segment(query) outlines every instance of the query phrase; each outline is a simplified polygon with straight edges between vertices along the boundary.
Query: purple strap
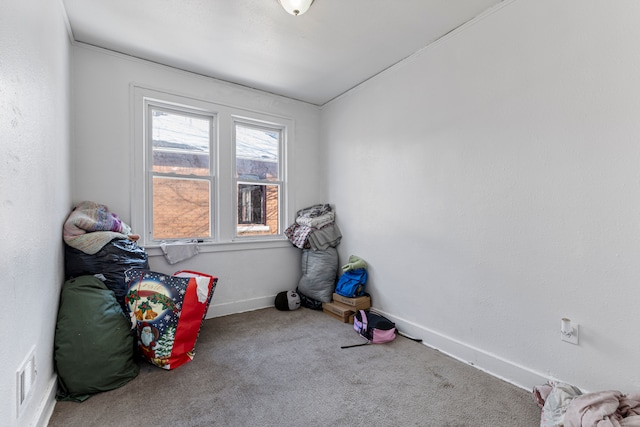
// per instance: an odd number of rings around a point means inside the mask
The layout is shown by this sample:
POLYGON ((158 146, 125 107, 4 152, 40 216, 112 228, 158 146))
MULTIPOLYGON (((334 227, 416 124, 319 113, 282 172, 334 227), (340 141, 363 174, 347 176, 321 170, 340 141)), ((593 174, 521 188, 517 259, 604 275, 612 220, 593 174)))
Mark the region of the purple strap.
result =
POLYGON ((368 329, 368 323, 366 314, 364 310, 359 310, 361 314, 363 326, 363 330, 366 332, 368 329))

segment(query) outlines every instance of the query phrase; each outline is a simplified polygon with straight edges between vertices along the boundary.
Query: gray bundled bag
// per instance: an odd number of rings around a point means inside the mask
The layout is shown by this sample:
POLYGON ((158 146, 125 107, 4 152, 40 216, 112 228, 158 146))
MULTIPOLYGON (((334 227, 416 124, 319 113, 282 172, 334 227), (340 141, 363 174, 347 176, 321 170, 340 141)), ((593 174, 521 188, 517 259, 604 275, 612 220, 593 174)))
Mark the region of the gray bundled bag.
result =
POLYGON ((299 293, 308 298, 322 302, 331 302, 335 286, 338 268, 338 254, 336 248, 330 247, 325 250, 310 250, 306 249, 302 251, 302 259, 301 263, 302 271, 302 275, 297 288, 299 293))

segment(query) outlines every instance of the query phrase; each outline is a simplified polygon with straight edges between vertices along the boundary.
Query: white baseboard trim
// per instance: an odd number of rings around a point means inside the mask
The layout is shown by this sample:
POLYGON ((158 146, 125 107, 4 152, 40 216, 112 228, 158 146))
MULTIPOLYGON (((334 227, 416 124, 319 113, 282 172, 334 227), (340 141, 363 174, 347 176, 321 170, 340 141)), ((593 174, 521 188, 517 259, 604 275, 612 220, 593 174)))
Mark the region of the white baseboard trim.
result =
POLYGON ((269 296, 243 300, 220 304, 215 304, 210 307, 206 315, 206 319, 240 313, 274 306, 275 295, 269 296))
POLYGON ((547 382, 549 378, 540 373, 491 353, 464 343, 420 325, 415 324, 400 317, 372 308, 372 311, 377 312, 395 322, 397 327, 400 332, 409 336, 421 339, 423 344, 439 351, 453 358, 470 365, 491 375, 528 391, 532 391, 533 387, 547 382))
POLYGON ((38 427, 45 427, 47 426, 52 415, 56 404, 55 396, 57 392, 57 376, 55 373, 50 380, 45 393, 41 401, 36 413, 35 424, 32 424, 38 427))

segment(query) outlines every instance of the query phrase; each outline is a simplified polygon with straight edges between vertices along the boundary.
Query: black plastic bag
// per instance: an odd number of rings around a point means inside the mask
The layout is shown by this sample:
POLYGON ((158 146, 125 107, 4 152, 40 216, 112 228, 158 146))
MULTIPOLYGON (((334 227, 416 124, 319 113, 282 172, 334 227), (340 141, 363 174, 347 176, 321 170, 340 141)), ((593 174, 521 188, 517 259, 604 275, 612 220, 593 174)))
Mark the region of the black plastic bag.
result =
POLYGON ((90 255, 65 244, 65 272, 67 280, 85 275, 93 275, 100 274, 104 276, 104 282, 108 289, 112 290, 119 304, 125 309, 124 299, 127 289, 124 279, 124 272, 131 268, 149 269, 148 256, 144 248, 139 247, 136 242, 124 238, 112 240, 95 254, 90 255))

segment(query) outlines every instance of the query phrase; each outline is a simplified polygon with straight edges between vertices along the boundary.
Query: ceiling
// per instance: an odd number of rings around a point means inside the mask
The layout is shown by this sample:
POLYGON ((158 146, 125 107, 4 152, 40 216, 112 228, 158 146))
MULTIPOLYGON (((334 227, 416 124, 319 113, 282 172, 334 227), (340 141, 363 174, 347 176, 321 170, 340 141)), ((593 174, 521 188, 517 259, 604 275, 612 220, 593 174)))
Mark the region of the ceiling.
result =
POLYGON ((318 105, 322 105, 428 45, 503 0, 316 0, 308 12, 300 16, 291 16, 274 0, 62 0, 64 5, 75 41, 97 46, 211 77, 318 105))

